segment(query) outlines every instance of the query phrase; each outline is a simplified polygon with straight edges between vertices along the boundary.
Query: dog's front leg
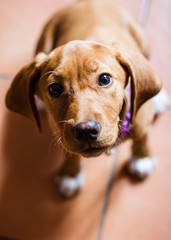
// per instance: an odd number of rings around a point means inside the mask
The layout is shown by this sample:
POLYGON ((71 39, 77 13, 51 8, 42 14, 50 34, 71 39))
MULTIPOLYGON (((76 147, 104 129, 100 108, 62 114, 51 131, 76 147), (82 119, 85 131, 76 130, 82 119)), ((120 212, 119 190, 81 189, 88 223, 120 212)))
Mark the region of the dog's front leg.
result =
POLYGON ((77 194, 84 184, 84 175, 82 170, 81 157, 81 156, 69 153, 70 152, 65 152, 64 159, 65 157, 65 162, 59 174, 55 179, 55 181, 57 184, 59 192, 63 197, 72 197, 77 194))
POLYGON ((156 165, 157 161, 158 160, 154 157, 152 157, 150 149, 148 143, 147 138, 148 140, 148 133, 139 139, 133 139, 133 143, 132 150, 133 154, 131 155, 133 156, 131 160, 128 162, 127 167, 128 172, 133 176, 134 176, 142 180, 144 179, 152 173, 156 165))

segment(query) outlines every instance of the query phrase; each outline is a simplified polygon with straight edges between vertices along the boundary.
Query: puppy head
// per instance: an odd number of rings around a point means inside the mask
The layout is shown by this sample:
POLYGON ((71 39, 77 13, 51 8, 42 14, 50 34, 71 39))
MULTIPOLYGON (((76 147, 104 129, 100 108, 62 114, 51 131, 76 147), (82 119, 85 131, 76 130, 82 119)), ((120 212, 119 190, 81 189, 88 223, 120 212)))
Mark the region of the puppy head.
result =
POLYGON ((63 46, 59 47, 52 51, 49 55, 39 54, 34 61, 22 69, 15 78, 7 94, 6 103, 9 108, 28 117, 40 128, 40 123, 34 101, 34 96, 35 92, 45 103, 48 116, 50 120, 51 127, 54 132, 58 132, 60 140, 63 146, 67 151, 83 155, 87 157, 99 155, 107 148, 116 142, 119 132, 120 120, 123 120, 127 109, 126 98, 124 90, 128 82, 128 77, 131 76, 131 99, 132 105, 131 112, 133 121, 138 110, 144 102, 156 94, 160 89, 161 85, 160 81, 154 72, 147 60, 140 54, 132 52, 127 49, 123 49, 120 45, 116 44, 109 46, 91 42, 77 41, 72 41, 63 46))

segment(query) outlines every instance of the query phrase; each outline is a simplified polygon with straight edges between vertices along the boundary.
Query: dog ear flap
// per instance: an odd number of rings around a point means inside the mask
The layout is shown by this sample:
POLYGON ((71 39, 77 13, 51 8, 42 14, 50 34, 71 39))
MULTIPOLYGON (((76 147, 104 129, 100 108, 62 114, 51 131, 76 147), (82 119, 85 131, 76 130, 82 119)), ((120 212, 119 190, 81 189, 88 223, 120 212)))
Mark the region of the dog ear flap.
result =
POLYGON ((122 47, 118 44, 113 44, 112 46, 114 47, 115 53, 116 58, 118 61, 128 73, 131 78, 131 122, 133 122, 136 114, 139 109, 141 105, 154 96, 160 91, 161 87, 161 81, 158 75, 156 74, 148 60, 141 54, 137 52, 132 51, 126 48, 122 47))
POLYGON ((27 65, 22 68, 15 77, 7 93, 6 98, 6 104, 9 109, 13 111, 23 115, 33 121, 34 123, 37 127, 39 131, 41 131, 41 127, 37 109, 35 104, 34 95, 35 91, 36 83, 40 77, 40 71, 39 66, 46 55, 42 53, 40 53, 35 59, 34 61, 27 65))

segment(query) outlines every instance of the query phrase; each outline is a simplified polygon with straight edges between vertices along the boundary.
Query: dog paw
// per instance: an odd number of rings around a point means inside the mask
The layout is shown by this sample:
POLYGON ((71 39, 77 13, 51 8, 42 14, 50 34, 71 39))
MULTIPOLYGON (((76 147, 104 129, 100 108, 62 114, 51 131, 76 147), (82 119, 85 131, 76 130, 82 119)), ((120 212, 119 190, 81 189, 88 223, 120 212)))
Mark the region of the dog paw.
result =
POLYGON ((57 184, 59 193, 64 197, 70 198, 71 197, 75 196, 80 190, 83 187, 84 183, 84 176, 83 172, 80 172, 79 174, 74 177, 69 176, 65 175, 63 176, 59 176, 55 178, 55 183, 57 184))
POLYGON ((157 159, 153 157, 138 158, 134 157, 133 158, 132 160, 128 162, 127 166, 127 170, 130 175, 136 177, 141 180, 145 179, 148 176, 152 173, 157 164, 157 159))

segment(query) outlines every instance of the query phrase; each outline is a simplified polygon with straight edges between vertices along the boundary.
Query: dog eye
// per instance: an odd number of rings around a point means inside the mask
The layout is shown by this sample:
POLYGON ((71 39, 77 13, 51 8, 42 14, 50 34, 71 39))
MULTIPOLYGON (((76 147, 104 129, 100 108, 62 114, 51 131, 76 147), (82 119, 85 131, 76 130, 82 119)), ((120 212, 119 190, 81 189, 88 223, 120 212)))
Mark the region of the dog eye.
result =
POLYGON ((53 83, 48 86, 49 94, 53 97, 59 97, 63 92, 63 87, 58 83, 53 83))
POLYGON ((106 74, 102 74, 102 76, 101 74, 98 80, 98 86, 102 87, 106 87, 110 85, 112 82, 112 77, 110 75, 106 74))

